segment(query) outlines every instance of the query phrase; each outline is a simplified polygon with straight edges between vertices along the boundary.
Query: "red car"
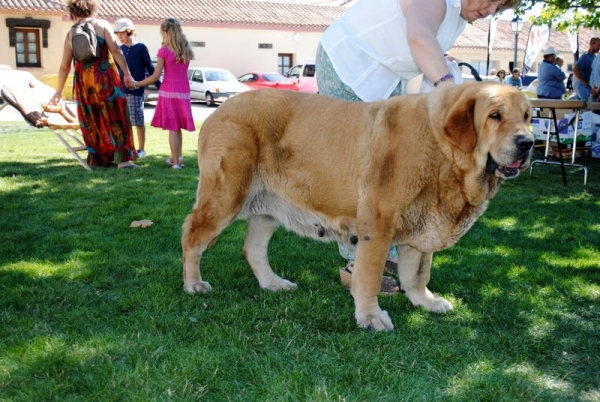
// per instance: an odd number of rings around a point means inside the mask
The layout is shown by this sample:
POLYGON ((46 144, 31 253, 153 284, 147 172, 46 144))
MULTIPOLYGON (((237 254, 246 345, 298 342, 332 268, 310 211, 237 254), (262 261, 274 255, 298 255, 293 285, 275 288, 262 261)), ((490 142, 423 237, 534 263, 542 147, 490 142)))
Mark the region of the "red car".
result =
POLYGON ((298 91, 298 88, 295 82, 278 73, 270 72, 253 72, 244 74, 237 79, 252 89, 262 89, 266 88, 283 89, 298 91))

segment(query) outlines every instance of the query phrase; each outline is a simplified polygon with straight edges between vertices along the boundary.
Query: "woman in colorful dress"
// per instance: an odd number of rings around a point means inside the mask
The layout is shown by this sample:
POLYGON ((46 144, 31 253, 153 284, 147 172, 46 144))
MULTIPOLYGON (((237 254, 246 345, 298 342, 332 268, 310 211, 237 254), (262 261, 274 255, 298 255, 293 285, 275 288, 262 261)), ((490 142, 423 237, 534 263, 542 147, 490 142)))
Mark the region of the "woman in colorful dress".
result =
MULTIPOLYGON (((99 58, 87 62, 75 61, 75 70, 73 80, 78 117, 82 133, 88 152, 87 163, 92 166, 108 167, 115 164, 120 168, 132 168, 137 166, 132 163, 137 157, 125 96, 121 88, 121 81, 115 61, 124 73, 125 84, 133 81, 125 59, 116 39, 111 25, 108 21, 94 17, 99 7, 99 0, 68 0, 67 5, 72 22, 79 23, 89 22, 94 26, 99 48, 99 58)), ((65 39, 62 59, 59 71, 57 91, 51 99, 50 104, 58 104, 62 101, 64 87, 74 59, 71 41, 71 31, 65 39)))
POLYGON ((158 127, 169 131, 169 140, 171 152, 171 157, 167 159, 167 163, 174 169, 180 169, 184 166, 182 154, 182 129, 189 131, 195 131, 191 108, 190 88, 187 73, 190 61, 194 59, 194 54, 182 30, 180 22, 174 18, 166 18, 160 26, 163 46, 158 50, 156 66, 153 75, 141 81, 129 83, 129 89, 135 89, 148 85, 158 80, 164 68, 163 81, 159 89, 157 106, 151 123, 152 127, 158 127))

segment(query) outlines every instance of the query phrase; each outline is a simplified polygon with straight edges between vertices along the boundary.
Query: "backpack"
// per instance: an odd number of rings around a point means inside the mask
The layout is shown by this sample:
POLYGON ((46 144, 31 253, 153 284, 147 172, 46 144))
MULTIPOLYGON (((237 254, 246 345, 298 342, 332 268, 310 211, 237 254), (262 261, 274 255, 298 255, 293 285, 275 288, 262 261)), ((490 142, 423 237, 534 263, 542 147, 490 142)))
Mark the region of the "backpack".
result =
POLYGON ((73 54, 75 61, 86 62, 96 60, 99 56, 99 48, 95 30, 95 28, 89 20, 81 24, 77 23, 72 26, 71 31, 71 41, 73 54))

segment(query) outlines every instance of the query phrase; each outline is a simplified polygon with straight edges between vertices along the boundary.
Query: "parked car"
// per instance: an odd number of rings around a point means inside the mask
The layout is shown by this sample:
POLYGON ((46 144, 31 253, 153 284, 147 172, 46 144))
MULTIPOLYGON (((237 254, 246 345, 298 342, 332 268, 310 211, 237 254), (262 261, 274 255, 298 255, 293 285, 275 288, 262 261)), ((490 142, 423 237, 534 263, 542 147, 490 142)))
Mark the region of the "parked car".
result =
POLYGON ((285 76, 291 79, 296 82, 299 91, 304 92, 314 93, 318 93, 318 88, 315 73, 315 59, 304 59, 301 63, 294 66, 289 69, 285 76))
POLYGON ((533 81, 537 79, 537 72, 529 72, 525 75, 523 75, 521 76, 523 87, 526 87, 532 83, 533 81))
POLYGON ((266 88, 283 89, 298 91, 298 86, 294 81, 278 73, 270 72, 250 72, 239 77, 238 80, 253 89, 262 89, 266 88))
POLYGON ((190 84, 191 100, 198 100, 206 102, 207 106, 213 106, 218 102, 220 103, 240 93, 250 90, 250 87, 238 81, 236 77, 228 70, 218 68, 198 67, 192 67, 188 69, 188 79, 190 84))

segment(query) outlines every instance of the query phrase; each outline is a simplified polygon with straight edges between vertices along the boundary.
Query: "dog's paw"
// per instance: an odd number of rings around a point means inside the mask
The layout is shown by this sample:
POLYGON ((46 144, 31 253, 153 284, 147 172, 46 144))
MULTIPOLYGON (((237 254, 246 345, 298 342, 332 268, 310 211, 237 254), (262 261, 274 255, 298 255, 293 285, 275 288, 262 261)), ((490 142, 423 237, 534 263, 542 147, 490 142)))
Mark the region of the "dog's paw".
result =
POLYGON ((212 288, 208 281, 207 283, 206 281, 202 281, 200 282, 188 284, 184 284, 184 291, 189 294, 204 293, 211 292, 212 288))
POLYGON ((441 297, 437 296, 425 288, 424 291, 405 290, 406 295, 415 307, 424 307, 427 311, 439 313, 443 313, 453 310, 453 305, 449 301, 441 297))
POLYGON ((379 310, 379 312, 375 314, 371 314, 363 315, 356 313, 358 326, 365 329, 370 330, 380 331, 393 330, 394 326, 387 312, 383 310, 379 310))
POLYGON ((438 313, 445 313, 449 311, 453 310, 453 305, 447 300, 439 296, 431 295, 431 297, 424 298, 420 301, 416 302, 417 303, 413 302, 413 305, 417 307, 423 306, 427 311, 438 313))
POLYGON ((449 311, 453 310, 453 305, 447 300, 441 297, 435 296, 433 298, 425 307, 428 311, 439 313, 445 313, 449 311))
POLYGON ((261 283, 260 285, 263 289, 275 292, 280 291, 288 291, 297 289, 297 284, 282 278, 277 277, 265 283, 261 283))

